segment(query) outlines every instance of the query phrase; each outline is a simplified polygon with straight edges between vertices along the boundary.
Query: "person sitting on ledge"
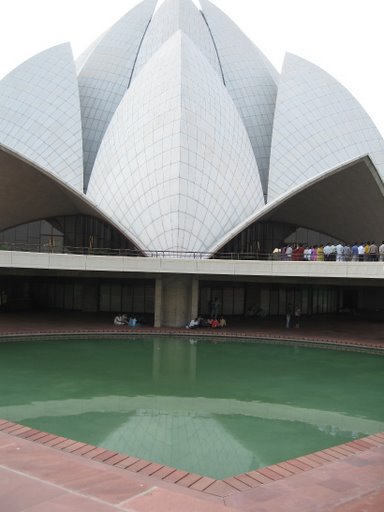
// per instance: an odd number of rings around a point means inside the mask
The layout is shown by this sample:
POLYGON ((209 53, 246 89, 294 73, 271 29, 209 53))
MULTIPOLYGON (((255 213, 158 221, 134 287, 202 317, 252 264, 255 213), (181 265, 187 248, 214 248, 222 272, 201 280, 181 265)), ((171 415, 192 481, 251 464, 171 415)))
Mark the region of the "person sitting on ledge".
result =
POLYGON ((199 322, 198 318, 194 318, 196 319, 192 319, 188 325, 185 327, 188 329, 193 329, 199 327, 199 322))
POLYGON ((199 315, 197 319, 198 323, 198 327, 200 327, 200 328, 205 326, 206 322, 203 316, 201 315, 199 315))
POLYGON ((207 319, 203 317, 199 317, 199 327, 201 328, 205 328, 210 327, 210 320, 207 319))
POLYGON ((218 320, 216 319, 212 319, 211 324, 211 328, 218 328, 220 325, 218 320))
POLYGON ((119 326, 125 325, 127 323, 125 319, 124 320, 124 315, 120 314, 121 315, 117 315, 114 319, 114 325, 119 326))
POLYGON ((221 316, 219 323, 219 327, 222 328, 226 327, 227 325, 226 320, 222 317, 221 316))
POLYGON ((132 314, 129 319, 128 324, 131 327, 135 327, 139 325, 136 318, 135 318, 132 314))

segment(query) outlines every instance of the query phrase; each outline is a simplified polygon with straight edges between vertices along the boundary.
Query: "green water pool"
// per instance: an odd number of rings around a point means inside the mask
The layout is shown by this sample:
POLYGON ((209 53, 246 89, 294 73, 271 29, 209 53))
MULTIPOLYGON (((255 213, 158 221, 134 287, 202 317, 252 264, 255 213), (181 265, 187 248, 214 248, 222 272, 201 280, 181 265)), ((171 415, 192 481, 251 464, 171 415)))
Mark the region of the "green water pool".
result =
POLYGON ((384 357, 380 355, 302 347, 298 345, 247 343, 236 341, 221 343, 194 338, 133 337, 121 339, 78 339, 0 343, 0 417, 52 433, 203 475, 220 478, 238 474, 384 430, 384 357))

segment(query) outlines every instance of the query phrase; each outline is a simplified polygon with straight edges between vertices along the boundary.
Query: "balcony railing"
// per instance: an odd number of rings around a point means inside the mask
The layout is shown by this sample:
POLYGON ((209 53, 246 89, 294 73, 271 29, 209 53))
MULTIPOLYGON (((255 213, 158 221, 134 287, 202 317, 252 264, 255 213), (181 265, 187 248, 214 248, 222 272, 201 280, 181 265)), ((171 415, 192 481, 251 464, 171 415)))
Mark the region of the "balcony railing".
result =
MULTIPOLYGON (((180 251, 148 250, 143 251, 131 249, 96 248, 86 247, 64 246, 38 243, 34 244, 19 242, 4 242, 0 244, 0 250, 11 251, 64 254, 103 256, 113 256, 163 258, 188 259, 195 259, 199 260, 206 259, 247 260, 278 261, 317 261, 305 255, 297 255, 293 254, 290 256, 280 252, 267 253, 263 252, 220 252, 216 253, 208 252, 180 251)), ((384 255, 374 255, 368 254, 360 257, 351 255, 346 256, 333 254, 330 258, 322 258, 321 261, 375 261, 384 262, 384 255)))

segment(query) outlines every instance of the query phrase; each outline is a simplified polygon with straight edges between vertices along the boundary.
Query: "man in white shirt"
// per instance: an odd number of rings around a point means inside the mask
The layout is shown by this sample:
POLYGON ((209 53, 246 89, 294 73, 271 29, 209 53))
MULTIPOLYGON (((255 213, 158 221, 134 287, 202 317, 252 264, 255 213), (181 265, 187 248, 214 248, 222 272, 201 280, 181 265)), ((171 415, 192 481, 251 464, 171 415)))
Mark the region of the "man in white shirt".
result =
POLYGON ((304 260, 306 261, 310 261, 311 259, 311 252, 312 252, 310 247, 309 246, 305 246, 304 253, 304 260))
POLYGON ((340 262, 343 261, 344 257, 343 259, 344 252, 344 248, 343 244, 339 242, 336 246, 335 248, 336 254, 336 261, 340 262))
POLYGON ((381 245, 379 247, 379 261, 383 262, 384 260, 384 240, 381 245))
POLYGON ((324 256, 325 261, 329 261, 330 252, 331 246, 330 248, 330 243, 328 243, 324 246, 323 250, 324 256))
POLYGON ((336 259, 336 247, 332 242, 330 245, 330 249, 329 260, 331 261, 335 261, 336 259))
POLYGON ((363 242, 362 241, 358 247, 358 251, 359 261, 364 261, 365 247, 363 242))

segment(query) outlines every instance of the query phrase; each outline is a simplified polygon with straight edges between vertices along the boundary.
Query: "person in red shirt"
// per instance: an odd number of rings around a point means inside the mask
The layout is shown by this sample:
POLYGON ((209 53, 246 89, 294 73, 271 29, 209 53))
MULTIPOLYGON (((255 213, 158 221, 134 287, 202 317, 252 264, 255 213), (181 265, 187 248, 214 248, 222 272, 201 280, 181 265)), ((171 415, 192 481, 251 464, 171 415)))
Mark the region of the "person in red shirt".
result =
POLYGON ((294 249, 293 254, 293 258, 291 258, 295 261, 302 261, 304 256, 304 246, 301 244, 300 244, 294 249))

